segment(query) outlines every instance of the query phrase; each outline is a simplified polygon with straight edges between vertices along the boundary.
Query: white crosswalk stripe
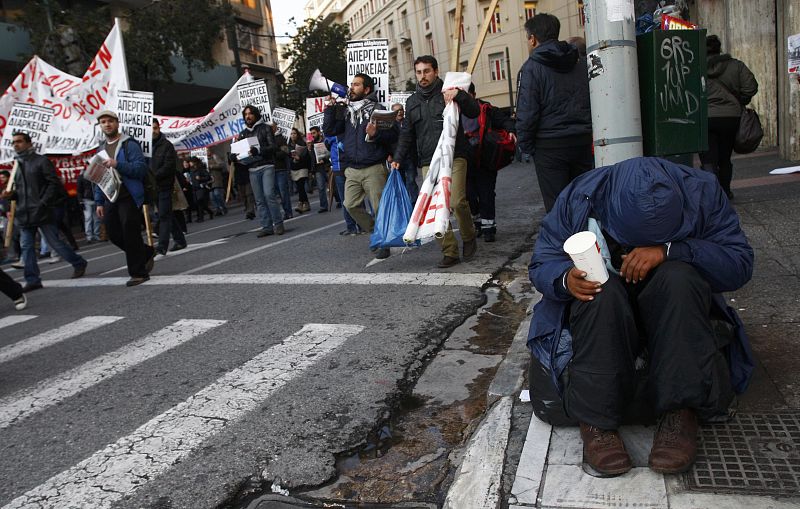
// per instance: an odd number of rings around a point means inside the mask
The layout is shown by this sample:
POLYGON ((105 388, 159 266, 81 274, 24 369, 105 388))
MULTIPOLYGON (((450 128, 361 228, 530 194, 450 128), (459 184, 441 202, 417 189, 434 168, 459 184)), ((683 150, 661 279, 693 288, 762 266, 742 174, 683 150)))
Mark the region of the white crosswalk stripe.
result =
POLYGON ((226 322, 219 320, 180 320, 169 326, 133 342, 119 349, 101 356, 73 369, 41 382, 30 388, 22 390, 0 399, 0 429, 5 428, 111 377, 173 348, 226 322))
POLYGON ((73 322, 0 349, 0 363, 7 362, 21 356, 29 354, 87 332, 122 319, 124 317, 116 316, 89 316, 73 322))
POLYGON ((0 329, 21 323, 32 319, 37 318, 37 315, 12 315, 6 317, 0 318, 0 329))
POLYGON ((146 423, 135 431, 10 502, 4 509, 32 508, 106 508, 137 490, 147 481, 161 474, 190 454, 205 440, 221 431, 238 419, 255 409, 269 396, 344 343, 348 338, 361 332, 365 327, 354 325, 320 324, 308 324, 298 332, 288 337, 281 343, 261 353, 240 367, 228 373, 190 398, 146 423))

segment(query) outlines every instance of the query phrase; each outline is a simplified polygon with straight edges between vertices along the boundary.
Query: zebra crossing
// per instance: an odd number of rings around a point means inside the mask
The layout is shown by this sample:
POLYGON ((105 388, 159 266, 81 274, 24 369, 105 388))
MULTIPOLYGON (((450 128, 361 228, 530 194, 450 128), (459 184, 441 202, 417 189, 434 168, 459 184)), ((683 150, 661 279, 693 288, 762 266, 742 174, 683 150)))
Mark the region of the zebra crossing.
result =
MULTIPOLYGON (((24 493, 9 494, 2 509, 19 508, 106 508, 138 490, 195 451, 204 441, 221 432, 263 403, 268 397, 363 330, 364 326, 341 324, 305 324, 302 328, 223 375, 182 402, 146 422, 133 432, 105 446, 76 464, 24 493)), ((210 319, 181 319, 118 348, 13 393, 0 397, 0 441, 5 430, 24 426, 27 419, 126 371, 210 332, 224 337, 226 321, 210 319)), ((126 326, 126 318, 118 316, 89 316, 15 342, 0 349, 0 366, 55 345, 81 340, 81 335, 91 331, 108 332, 102 328, 126 326)), ((36 323, 37 315, 14 315, 0 319, 0 328, 8 328, 25 322, 36 323)))

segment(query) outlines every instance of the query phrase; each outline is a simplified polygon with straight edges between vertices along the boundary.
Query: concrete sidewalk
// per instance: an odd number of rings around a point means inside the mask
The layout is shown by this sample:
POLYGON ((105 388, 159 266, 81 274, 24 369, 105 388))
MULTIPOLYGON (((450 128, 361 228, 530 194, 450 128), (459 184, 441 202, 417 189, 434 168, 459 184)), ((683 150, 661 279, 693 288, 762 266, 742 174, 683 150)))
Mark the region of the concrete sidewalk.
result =
MULTIPOLYGON (((588 476, 581 470, 582 446, 578 428, 554 428, 533 417, 529 404, 507 397, 494 404, 467 449, 464 462, 448 496, 449 507, 570 508, 741 508, 800 508, 800 355, 800 228, 800 174, 777 177, 767 175, 771 169, 800 165, 779 158, 776 153, 768 152, 737 158, 734 162, 734 206, 757 257, 753 280, 743 288, 725 296, 744 321, 758 363, 750 389, 739 400, 738 412, 730 423, 703 426, 698 459, 693 469, 684 475, 666 476, 651 472, 646 465, 655 426, 631 426, 621 430, 636 467, 628 474, 614 479, 599 479, 588 476), (470 451, 487 451, 487 441, 497 440, 499 435, 505 455, 504 467, 495 462, 492 468, 503 470, 502 484, 497 475, 487 476, 487 461, 498 456, 496 449, 483 461, 469 463, 470 451), (469 482, 485 484, 480 500, 465 500, 457 495, 469 482)), ((520 328, 515 343, 522 338, 527 321, 520 328)))

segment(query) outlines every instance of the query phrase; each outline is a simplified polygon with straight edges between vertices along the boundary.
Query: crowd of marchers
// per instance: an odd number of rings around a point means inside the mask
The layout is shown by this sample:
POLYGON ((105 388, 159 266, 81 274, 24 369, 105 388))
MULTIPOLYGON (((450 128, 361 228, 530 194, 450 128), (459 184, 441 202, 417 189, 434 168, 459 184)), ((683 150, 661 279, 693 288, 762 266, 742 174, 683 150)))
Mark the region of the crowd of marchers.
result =
MULTIPOLYGON (((597 477, 624 475, 633 465, 617 428, 629 420, 658 420, 648 466, 658 473, 679 473, 691 468, 696 456, 698 425, 727 417, 737 394, 746 390, 754 365, 742 324, 720 295, 743 286, 752 276, 753 254, 731 203, 731 153, 742 109, 757 91, 757 82, 743 63, 722 52, 718 37, 708 36, 709 150, 701 154, 702 168, 695 169, 654 158, 637 158, 594 170, 591 107, 585 49, 581 40, 560 41, 557 17, 539 13, 525 23, 530 55, 520 70, 516 117, 477 99, 474 85, 467 90, 445 88, 435 56, 421 55, 414 62, 417 88, 404 105, 395 104, 395 124, 380 129, 372 119, 373 111, 385 108, 376 100, 374 79, 365 73, 354 76, 346 99, 330 97, 322 128, 313 127, 307 135, 294 128, 288 139, 253 106, 243 107, 244 128, 237 139, 257 138, 247 157, 212 158, 208 169, 198 158, 180 159, 154 122, 154 154, 148 161, 136 141, 120 132, 116 112, 105 110, 98 115, 107 165, 116 169, 122 180, 121 195, 111 203, 98 188, 81 184, 79 192, 85 204, 87 241, 99 240, 101 221, 108 239, 125 253, 131 286, 146 282, 157 258, 186 247, 186 222, 228 213, 226 194, 232 192, 244 205, 245 217, 259 221, 258 237, 287 234, 283 223, 295 213, 310 212, 311 181, 316 182, 320 213, 328 212, 336 201, 346 223, 345 236, 372 232, 389 172, 399 171, 412 202, 417 198, 419 177, 426 178, 443 128, 443 113, 447 104, 456 103, 461 116, 455 140, 449 205, 459 233, 450 228, 440 241, 442 269, 474 258, 480 237, 491 243, 502 233, 496 222, 497 151, 485 137, 494 128, 516 134, 519 151, 531 159, 547 214, 541 225, 530 265, 530 279, 543 297, 534 310, 530 333, 532 400, 537 417, 551 423, 580 425, 584 470, 597 477), (609 276, 607 281, 590 281, 563 250, 564 243, 573 233, 593 231, 609 276), (149 176, 155 177, 156 245, 144 243, 142 205, 147 201, 149 176), (338 153, 337 165, 319 154, 319 143, 338 153), (234 169, 229 192, 226 171, 234 169)), ((42 287, 37 264, 35 237, 74 267, 73 278, 84 276, 87 265, 69 234, 62 240, 64 190, 49 159, 33 151, 29 136, 18 132, 13 139, 17 162, 15 189, 1 197, 16 200, 17 251, 26 282, 23 288, 0 271, 2 289, 21 311, 27 306, 26 293, 42 287)), ((378 260, 391 256, 388 247, 373 250, 378 260)))

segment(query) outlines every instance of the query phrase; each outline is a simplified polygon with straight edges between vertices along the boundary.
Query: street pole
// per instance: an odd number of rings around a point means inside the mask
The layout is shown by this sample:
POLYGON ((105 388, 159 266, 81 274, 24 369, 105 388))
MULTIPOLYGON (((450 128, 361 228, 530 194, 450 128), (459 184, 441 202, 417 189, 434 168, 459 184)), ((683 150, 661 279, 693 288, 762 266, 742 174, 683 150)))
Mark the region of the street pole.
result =
POLYGON ((587 63, 589 70, 595 161, 597 167, 610 165, 627 159, 643 156, 641 117, 635 27, 634 0, 585 0, 587 49, 587 63))
POLYGON ((454 15, 453 38, 453 45, 451 55, 451 60, 450 71, 459 71, 459 64, 461 40, 461 28, 463 21, 463 0, 457 0, 455 13, 454 15))
POLYGON ((506 65, 507 81, 508 85, 509 101, 510 111, 513 115, 514 109, 514 102, 512 81, 509 51, 508 47, 505 48, 506 65))

